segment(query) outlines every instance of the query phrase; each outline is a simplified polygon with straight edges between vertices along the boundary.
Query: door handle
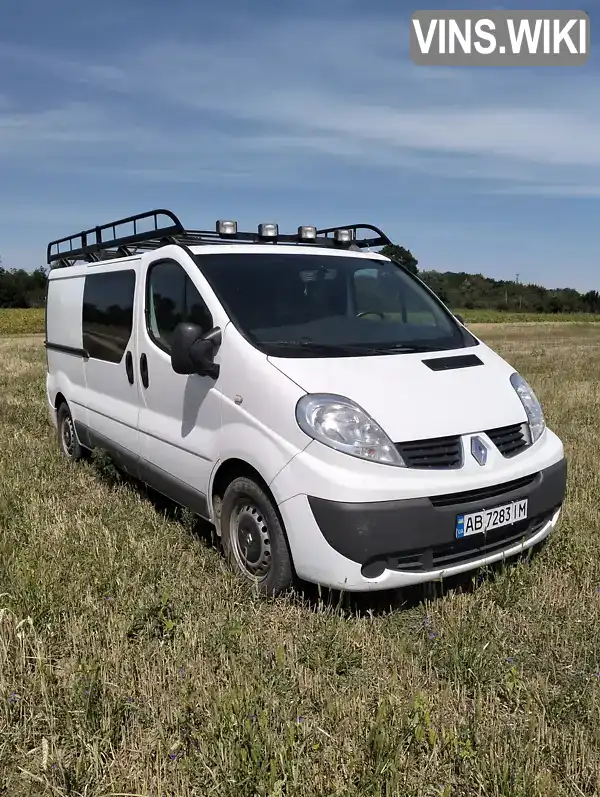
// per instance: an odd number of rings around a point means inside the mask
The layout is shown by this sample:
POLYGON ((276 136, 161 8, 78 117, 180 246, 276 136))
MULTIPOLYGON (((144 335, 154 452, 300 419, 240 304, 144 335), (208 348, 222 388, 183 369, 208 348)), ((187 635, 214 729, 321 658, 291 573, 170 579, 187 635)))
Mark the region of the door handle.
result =
POLYGON ((134 377, 133 360, 132 356, 131 351, 127 351, 126 356, 125 363, 126 371, 129 383, 133 386, 134 381, 134 377))
POLYGON ((148 388, 149 384, 148 367, 147 358, 145 353, 142 353, 140 360, 140 369, 141 377, 144 388, 148 388))

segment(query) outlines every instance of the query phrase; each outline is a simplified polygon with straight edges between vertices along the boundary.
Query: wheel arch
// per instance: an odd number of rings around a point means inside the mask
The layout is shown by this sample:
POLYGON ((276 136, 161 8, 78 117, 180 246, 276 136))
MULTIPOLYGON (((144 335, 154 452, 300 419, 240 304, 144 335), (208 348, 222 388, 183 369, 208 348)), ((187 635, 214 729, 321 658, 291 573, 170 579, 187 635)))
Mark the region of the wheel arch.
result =
POLYGON ((54 407, 57 412, 62 404, 66 404, 68 408, 68 403, 66 398, 62 392, 58 391, 55 397, 54 407))
POLYGON ((216 496, 222 499, 227 486, 236 478, 243 476, 250 478, 256 481, 272 501, 278 512, 277 501, 265 479, 255 467, 243 459, 235 457, 231 457, 226 459, 218 465, 213 477, 210 492, 211 501, 216 496))
POLYGON ((235 478, 244 477, 252 479, 259 485, 271 502, 284 534, 292 566, 295 570, 293 555, 288 533, 276 499, 266 480, 255 467, 243 459, 235 457, 230 457, 219 464, 214 474, 209 492, 215 524, 219 536, 221 535, 220 522, 220 503, 227 487, 235 478))

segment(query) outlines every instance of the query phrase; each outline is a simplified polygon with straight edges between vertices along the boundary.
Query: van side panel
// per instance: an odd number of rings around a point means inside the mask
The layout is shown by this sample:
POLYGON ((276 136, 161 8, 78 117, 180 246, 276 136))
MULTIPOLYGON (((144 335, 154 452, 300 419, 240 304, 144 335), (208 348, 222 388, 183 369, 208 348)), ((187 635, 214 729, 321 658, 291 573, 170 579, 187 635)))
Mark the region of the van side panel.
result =
POLYGON ((87 424, 85 366, 82 336, 82 301, 84 285, 84 275, 52 275, 48 282, 46 310, 47 384, 47 397, 51 418, 54 410, 58 393, 63 394, 69 405, 73 419, 87 424))

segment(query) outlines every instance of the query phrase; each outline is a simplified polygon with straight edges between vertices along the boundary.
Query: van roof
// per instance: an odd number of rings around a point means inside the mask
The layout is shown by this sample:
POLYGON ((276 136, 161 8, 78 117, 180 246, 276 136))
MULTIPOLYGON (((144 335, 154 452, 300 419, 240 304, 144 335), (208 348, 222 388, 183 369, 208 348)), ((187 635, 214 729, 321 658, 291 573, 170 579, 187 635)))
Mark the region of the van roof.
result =
POLYGON ((218 220, 213 231, 186 229, 175 214, 165 209, 156 209, 94 227, 50 242, 47 247, 47 264, 53 266, 73 266, 80 262, 92 263, 129 257, 170 244, 180 245, 197 254, 206 246, 222 248, 235 246, 237 250, 255 251, 254 246, 269 247, 269 252, 274 244, 295 250, 298 246, 304 250, 318 248, 356 252, 361 250, 391 245, 391 240, 378 228, 369 224, 357 224, 321 229, 311 226, 299 226, 296 234, 280 234, 277 224, 261 224, 256 232, 238 232, 237 222, 218 220), (370 232, 370 237, 360 237, 359 231, 370 232), (166 217, 167 223, 159 224, 159 217, 166 217), (130 225, 128 230, 121 232, 116 229, 130 225))

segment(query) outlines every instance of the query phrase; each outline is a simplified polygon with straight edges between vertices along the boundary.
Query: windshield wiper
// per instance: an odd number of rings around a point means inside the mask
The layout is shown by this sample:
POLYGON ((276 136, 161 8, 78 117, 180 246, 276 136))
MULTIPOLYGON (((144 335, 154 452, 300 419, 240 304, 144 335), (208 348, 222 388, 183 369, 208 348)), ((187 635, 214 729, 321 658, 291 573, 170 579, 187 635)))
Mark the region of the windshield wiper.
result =
POLYGON ((439 346, 431 346, 420 344, 413 345, 403 344, 392 344, 391 346, 381 349, 382 352, 392 353, 396 353, 400 352, 404 353, 427 352, 435 351, 439 350, 439 346))
POLYGON ((437 350, 437 347, 418 346, 413 346, 401 344, 393 344, 389 346, 372 346, 360 344, 329 344, 312 341, 300 340, 296 341, 290 340, 282 340, 280 341, 264 341, 265 345, 284 348, 301 349, 315 353, 361 355, 378 355, 400 353, 408 353, 432 351, 437 350))
POLYGON ((312 341, 300 340, 296 341, 290 340, 280 340, 276 341, 264 341, 264 345, 295 349, 300 348, 304 350, 316 353, 343 354, 355 354, 368 353, 376 351, 375 349, 370 349, 360 345, 340 344, 329 344, 312 341))

